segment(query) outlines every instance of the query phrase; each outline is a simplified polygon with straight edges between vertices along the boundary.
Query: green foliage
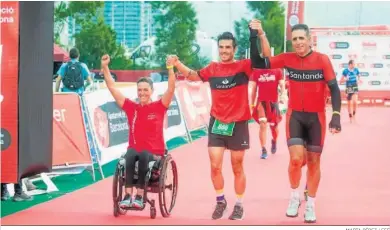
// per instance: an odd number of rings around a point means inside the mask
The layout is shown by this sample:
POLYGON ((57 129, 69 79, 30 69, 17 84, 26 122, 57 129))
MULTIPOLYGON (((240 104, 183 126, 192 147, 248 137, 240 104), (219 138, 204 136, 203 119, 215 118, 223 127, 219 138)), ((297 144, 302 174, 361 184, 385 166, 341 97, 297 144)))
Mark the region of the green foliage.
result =
POLYGON ((241 20, 237 21, 234 22, 234 26, 235 36, 237 40, 237 49, 236 56, 240 59, 244 58, 245 56, 245 51, 250 47, 249 38, 249 30, 248 28, 249 20, 242 18, 241 20))
POLYGON ((132 65, 130 60, 126 59, 125 55, 125 51, 123 47, 116 43, 116 32, 108 25, 104 23, 103 14, 103 10, 104 2, 100 1, 86 1, 82 2, 78 1, 70 1, 68 5, 63 2, 61 2, 56 6, 54 14, 55 32, 55 43, 61 45, 59 41, 59 36, 62 31, 67 20, 70 17, 74 19, 77 25, 80 25, 81 29, 79 32, 74 35, 76 46, 80 52, 80 61, 86 63, 90 69, 99 69, 101 56, 108 53, 111 57, 111 63, 110 67, 113 69, 121 69, 119 70, 131 69, 132 65))
POLYGON ((267 35, 267 37, 271 46, 274 47, 275 55, 283 52, 284 46, 284 33, 285 33, 284 29, 285 19, 284 15, 285 10, 282 2, 276 1, 248 1, 247 5, 250 10, 255 13, 255 18, 260 19, 262 23, 263 28, 267 35))
POLYGON ((153 9, 159 9, 164 13, 155 17, 155 20, 157 24, 156 35, 157 38, 155 42, 156 48, 156 59, 160 66, 165 67, 165 59, 167 54, 174 54, 178 56, 182 62, 193 68, 199 68, 199 66, 202 62, 202 58, 197 57, 197 55, 193 53, 192 45, 196 38, 196 28, 198 23, 195 10, 190 2, 178 1, 177 2, 160 1, 158 2, 151 2, 153 9))
POLYGON ((55 43, 61 45, 59 42, 59 37, 64 28, 65 23, 66 23, 68 18, 71 17, 75 20, 76 24, 81 24, 91 20, 95 17, 102 16, 102 10, 104 5, 104 1, 69 1, 67 5, 66 2, 60 1, 54 10, 54 40, 58 42, 55 43))
POLYGON ((100 60, 103 54, 109 54, 112 59, 112 63, 111 68, 116 69, 128 65, 129 61, 124 58, 124 49, 116 43, 116 34, 114 30, 109 26, 105 24, 103 18, 99 17, 95 22, 91 21, 84 21, 81 25, 82 29, 79 33, 75 34, 76 47, 80 50, 80 60, 84 62, 92 69, 96 69, 100 68, 100 60))

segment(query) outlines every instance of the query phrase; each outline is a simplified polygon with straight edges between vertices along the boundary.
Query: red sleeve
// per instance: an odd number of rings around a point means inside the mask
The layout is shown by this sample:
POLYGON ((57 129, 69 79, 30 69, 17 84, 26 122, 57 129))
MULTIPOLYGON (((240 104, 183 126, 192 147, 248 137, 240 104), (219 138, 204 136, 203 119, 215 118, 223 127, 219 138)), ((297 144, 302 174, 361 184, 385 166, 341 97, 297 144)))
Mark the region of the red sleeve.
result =
POLYGON ((213 71, 214 73, 213 68, 214 70, 213 66, 214 66, 212 61, 209 65, 198 71, 198 74, 200 78, 201 78, 203 82, 207 82, 209 79, 209 78, 213 76, 213 71))
MULTIPOLYGON (((153 109, 156 110, 157 113, 164 113, 170 108, 165 107, 163 103, 162 102, 162 95, 160 95, 157 101, 151 103, 153 103, 153 109)), ((173 100, 172 101, 173 103, 173 100)))
POLYGON ((127 115, 127 113, 132 111, 135 110, 136 103, 127 98, 126 98, 122 107, 122 108, 126 113, 127 115))
POLYGON ((326 55, 322 55, 321 60, 323 64, 323 70, 324 78, 327 82, 332 80, 335 79, 336 79, 335 72, 328 56, 326 55))
POLYGON ((284 68, 285 66, 285 59, 287 56, 287 54, 286 53, 282 53, 276 56, 270 57, 269 56, 270 68, 271 69, 277 69, 284 68))

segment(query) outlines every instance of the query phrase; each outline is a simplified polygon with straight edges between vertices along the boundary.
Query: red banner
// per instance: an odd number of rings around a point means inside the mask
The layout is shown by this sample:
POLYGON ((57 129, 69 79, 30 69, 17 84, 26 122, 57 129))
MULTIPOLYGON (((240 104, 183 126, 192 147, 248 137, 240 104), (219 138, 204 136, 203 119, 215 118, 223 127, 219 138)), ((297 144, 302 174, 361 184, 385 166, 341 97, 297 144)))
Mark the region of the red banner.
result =
POLYGON ((291 29, 294 25, 302 23, 304 23, 304 1, 289 1, 288 4, 287 12, 286 31, 287 40, 291 40, 291 29))
POLYGON ((207 87, 208 83, 192 82, 181 81, 176 88, 181 105, 182 111, 186 120, 187 128, 190 130, 195 130, 204 127, 209 122, 210 116, 210 109, 211 105, 207 87))
POLYGON ((13 183, 17 182, 18 160, 18 81, 19 51, 19 2, 15 1, 10 2, 0 1, 0 8, 1 12, 0 21, 1 25, 0 32, 1 41, 0 42, 0 53, 1 97, 1 178, 1 183, 13 183))
POLYGON ((92 162, 91 156, 89 150, 88 141, 86 135, 80 98, 77 94, 55 94, 53 98, 53 166, 56 166, 68 164, 88 164, 92 162))

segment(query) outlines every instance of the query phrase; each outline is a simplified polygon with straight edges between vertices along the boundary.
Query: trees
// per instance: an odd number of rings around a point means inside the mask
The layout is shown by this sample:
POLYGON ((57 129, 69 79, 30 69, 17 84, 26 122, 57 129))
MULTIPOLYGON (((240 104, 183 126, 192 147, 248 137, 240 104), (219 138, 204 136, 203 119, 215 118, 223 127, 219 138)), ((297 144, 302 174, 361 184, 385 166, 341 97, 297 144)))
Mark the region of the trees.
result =
MULTIPOLYGON (((283 52, 284 46, 284 23, 284 8, 281 2, 275 1, 247 1, 246 4, 250 11, 254 13, 254 18, 261 19, 263 28, 266 31, 267 37, 271 46, 274 47, 274 54, 278 54, 283 52)), ((243 18, 240 20, 235 22, 235 33, 237 40, 238 45, 238 49, 237 56, 241 57, 241 58, 245 56, 245 50, 249 48, 249 36, 248 23, 253 18, 243 18)))
POLYGON ((205 60, 204 60, 193 53, 193 44, 196 38, 196 30, 198 23, 195 10, 190 2, 179 1, 177 2, 160 1, 158 2, 151 2, 153 9, 158 9, 162 11, 162 14, 154 17, 157 24, 156 35, 157 38, 155 42, 156 48, 156 60, 163 66, 165 66, 165 58, 167 54, 175 54, 180 57, 181 60, 193 68, 198 68, 202 65, 204 65, 205 60))
POLYGON ((277 1, 248 1, 247 5, 250 10, 255 13, 255 18, 262 20, 262 25, 267 34, 267 37, 269 41, 271 46, 275 49, 274 51, 275 55, 283 52, 284 46, 284 38, 285 30, 284 32, 285 24, 285 9, 281 2, 277 1))
POLYGON ((75 20, 76 25, 80 26, 80 30, 74 34, 75 42, 76 47, 80 50, 80 61, 86 63, 90 69, 100 69, 100 59, 102 55, 107 53, 110 54, 112 60, 111 65, 111 69, 129 69, 131 66, 131 60, 129 60, 124 56, 125 52, 123 47, 116 43, 116 33, 110 26, 105 24, 102 13, 103 11, 104 2, 69 2, 68 6, 64 2, 60 2, 55 9, 54 17, 55 25, 55 43, 61 45, 59 42, 59 36, 63 29, 64 25, 69 17, 75 20))
POLYGON ((234 24, 234 26, 235 36, 237 40, 237 44, 238 50, 237 48, 236 57, 237 55, 239 59, 245 58, 245 54, 246 50, 250 47, 249 36, 249 30, 248 28, 249 20, 243 18, 239 21, 235 21, 234 24))
POLYGON ((54 39, 58 45, 62 46, 59 41, 60 35, 64 28, 65 24, 70 17, 75 19, 76 24, 81 24, 91 20, 97 16, 101 16, 102 11, 98 11, 104 7, 104 2, 94 1, 69 1, 68 3, 61 1, 56 3, 57 4, 54 10, 54 39))

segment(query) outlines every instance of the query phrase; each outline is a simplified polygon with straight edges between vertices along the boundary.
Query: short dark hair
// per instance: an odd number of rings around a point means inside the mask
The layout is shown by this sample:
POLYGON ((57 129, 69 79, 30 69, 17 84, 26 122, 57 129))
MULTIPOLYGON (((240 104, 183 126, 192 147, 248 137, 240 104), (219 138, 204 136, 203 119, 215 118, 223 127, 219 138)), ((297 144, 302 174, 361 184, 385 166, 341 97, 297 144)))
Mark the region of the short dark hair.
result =
POLYGON ((348 65, 354 64, 354 60, 349 60, 348 65))
POLYGON ((75 59, 79 57, 80 55, 79 50, 76 48, 72 48, 69 53, 69 55, 71 59, 75 59))
POLYGON ((294 25, 291 29, 291 33, 292 32, 296 30, 304 30, 307 36, 310 34, 310 30, 308 26, 305 24, 298 24, 294 25))
POLYGON ((142 77, 137 81, 137 85, 142 82, 145 82, 149 84, 152 90, 153 88, 153 80, 152 82, 151 78, 147 77, 142 77))
POLYGON ((221 34, 220 34, 217 39, 218 43, 219 43, 220 40, 232 40, 233 44, 233 48, 235 48, 237 44, 236 41, 236 39, 231 32, 225 32, 221 34))

